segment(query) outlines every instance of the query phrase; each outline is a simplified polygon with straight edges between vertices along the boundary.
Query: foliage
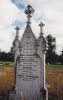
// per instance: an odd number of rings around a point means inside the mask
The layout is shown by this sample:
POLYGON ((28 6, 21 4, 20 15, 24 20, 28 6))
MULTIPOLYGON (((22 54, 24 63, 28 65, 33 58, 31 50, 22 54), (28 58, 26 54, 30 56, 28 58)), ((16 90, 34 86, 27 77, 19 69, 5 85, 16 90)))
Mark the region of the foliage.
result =
POLYGON ((62 65, 63 63, 63 51, 62 49, 60 56, 59 55, 59 60, 61 63, 62 65))
POLYGON ((0 52, 0 61, 14 61, 14 55, 12 53, 8 52, 9 53, 4 52, 0 52))
POLYGON ((48 48, 46 55, 46 62, 52 64, 53 64, 57 63, 58 57, 58 56, 55 51, 56 49, 56 40, 54 36, 53 38, 51 34, 50 34, 47 36, 48 48))
POLYGON ((48 51, 53 52, 55 52, 56 46, 56 40, 54 36, 53 38, 51 34, 50 33, 47 37, 48 45, 48 51))

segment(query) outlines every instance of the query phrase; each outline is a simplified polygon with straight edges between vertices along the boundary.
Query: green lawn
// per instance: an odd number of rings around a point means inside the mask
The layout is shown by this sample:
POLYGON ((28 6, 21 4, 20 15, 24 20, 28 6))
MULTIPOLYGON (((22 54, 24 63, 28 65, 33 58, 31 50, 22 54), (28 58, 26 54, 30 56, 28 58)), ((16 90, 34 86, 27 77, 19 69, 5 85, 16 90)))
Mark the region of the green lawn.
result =
POLYGON ((52 64, 47 64, 46 67, 47 70, 50 70, 48 69, 53 70, 63 70, 63 65, 57 64, 56 65, 52 64))
MULTIPOLYGON (((46 67, 46 69, 63 69, 63 65, 59 64, 53 65, 55 64, 47 64, 46 67)), ((2 62, 2 67, 13 67, 14 65, 14 63, 12 62, 4 62, 3 64, 2 62)))
POLYGON ((13 67, 14 65, 14 63, 12 62, 2 62, 1 64, 0 62, 1 65, 0 66, 3 67, 13 67))

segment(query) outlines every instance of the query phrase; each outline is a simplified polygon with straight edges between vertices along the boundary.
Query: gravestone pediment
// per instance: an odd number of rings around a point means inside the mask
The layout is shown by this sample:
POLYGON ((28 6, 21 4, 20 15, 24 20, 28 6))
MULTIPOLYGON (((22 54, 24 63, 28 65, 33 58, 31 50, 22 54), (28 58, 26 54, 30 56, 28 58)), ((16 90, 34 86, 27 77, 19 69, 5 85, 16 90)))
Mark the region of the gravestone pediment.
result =
POLYGON ((26 46, 28 44, 32 46, 34 45, 35 46, 34 44, 36 44, 35 41, 36 43, 36 39, 31 29, 29 24, 27 24, 26 28, 21 40, 21 46, 22 48, 24 44, 26 46))
POLYGON ((36 53, 36 39, 31 29, 29 24, 27 24, 25 31, 21 39, 20 48, 21 46, 21 52, 28 51, 28 54, 30 52, 31 53, 36 53), (32 51, 33 51, 34 52, 32 52, 32 51))

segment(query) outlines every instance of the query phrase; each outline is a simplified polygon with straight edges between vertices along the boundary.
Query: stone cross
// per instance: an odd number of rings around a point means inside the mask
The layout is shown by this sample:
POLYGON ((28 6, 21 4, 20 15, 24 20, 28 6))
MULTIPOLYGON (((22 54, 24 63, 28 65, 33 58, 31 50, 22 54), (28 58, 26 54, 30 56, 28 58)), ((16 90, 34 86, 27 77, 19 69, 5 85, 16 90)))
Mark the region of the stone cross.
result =
POLYGON ((27 23, 30 23, 30 19, 32 16, 30 15, 34 12, 34 8, 33 10, 32 6, 28 5, 26 9, 25 8, 25 13, 27 16, 27 23))
POLYGON ((43 35, 43 26, 44 26, 46 25, 41 22, 39 25, 40 27, 40 35, 44 36, 43 35))

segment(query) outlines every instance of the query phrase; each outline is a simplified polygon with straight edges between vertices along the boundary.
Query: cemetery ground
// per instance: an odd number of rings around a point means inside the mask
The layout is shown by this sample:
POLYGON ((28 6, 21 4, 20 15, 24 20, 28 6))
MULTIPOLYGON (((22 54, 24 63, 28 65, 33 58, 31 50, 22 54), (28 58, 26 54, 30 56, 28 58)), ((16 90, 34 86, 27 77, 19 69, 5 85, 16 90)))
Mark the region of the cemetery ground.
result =
MULTIPOLYGON (((46 64, 46 82, 48 89, 49 96, 49 100, 63 100, 63 65, 58 65, 60 64, 56 65, 52 65, 48 64, 47 66, 46 64)), ((0 96, 2 93, 5 97, 5 94, 9 92, 11 88, 11 86, 13 83, 13 76, 14 66, 13 68, 14 64, 15 63, 7 62, 0 62, 0 96)), ((4 100, 3 98, 2 100, 4 100)))

